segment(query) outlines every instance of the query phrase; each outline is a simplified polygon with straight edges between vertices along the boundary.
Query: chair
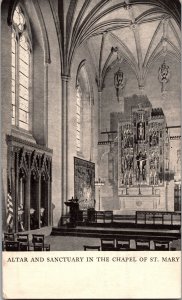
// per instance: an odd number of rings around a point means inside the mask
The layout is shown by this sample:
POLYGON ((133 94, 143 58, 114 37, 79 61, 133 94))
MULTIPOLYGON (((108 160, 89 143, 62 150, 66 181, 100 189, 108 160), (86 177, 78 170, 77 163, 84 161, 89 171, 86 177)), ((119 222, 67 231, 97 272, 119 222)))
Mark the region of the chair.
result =
POLYGON ((137 240, 136 243, 136 250, 142 251, 149 250, 150 250, 150 241, 146 240, 137 240))
POLYGON ((91 250, 95 250, 100 251, 100 246, 92 246, 84 245, 83 248, 84 246, 84 251, 91 250))
POLYGON ((104 223, 107 223, 107 221, 111 223, 113 222, 113 211, 105 211, 105 214, 104 223))
POLYGON ((87 213, 87 221, 90 223, 95 223, 96 221, 96 212, 94 208, 88 208, 87 213))
POLYGON ((38 234, 33 234, 32 236, 33 250, 36 251, 44 251, 44 235, 38 234))
POLYGON ((19 242, 15 241, 6 241, 5 243, 5 247, 6 251, 19 251, 19 242))
POLYGON ((119 250, 126 250, 130 249, 130 240, 122 239, 116 239, 116 249, 119 250))
POLYGON ((2 249, 3 251, 6 250, 6 242, 9 241, 15 241, 15 237, 14 233, 4 233, 4 238, 2 242, 2 249))
POLYGON ((50 246, 49 244, 45 244, 44 241, 44 235, 42 234, 32 234, 32 239, 33 247, 34 251, 50 251, 50 246))
POLYGON ((154 250, 161 251, 169 251, 169 241, 154 241, 154 250))
POLYGON ((116 250, 115 247, 115 240, 113 239, 101 239, 101 250, 104 251, 112 251, 116 250))
POLYGON ((97 223, 103 221, 101 222, 105 223, 105 215, 104 211, 96 211, 96 221, 97 223))
POLYGON ((17 240, 19 243, 20 252, 21 251, 29 251, 29 235, 27 234, 17 234, 17 240))
POLYGON ((4 241, 14 241, 15 239, 15 234, 13 233, 4 233, 4 241))
MULTIPOLYGON (((89 221, 88 222, 91 220, 88 220, 88 214, 87 210, 83 210, 83 222, 87 223, 85 222, 89 221)), ((95 220, 94 219, 94 221, 95 221, 95 220)))

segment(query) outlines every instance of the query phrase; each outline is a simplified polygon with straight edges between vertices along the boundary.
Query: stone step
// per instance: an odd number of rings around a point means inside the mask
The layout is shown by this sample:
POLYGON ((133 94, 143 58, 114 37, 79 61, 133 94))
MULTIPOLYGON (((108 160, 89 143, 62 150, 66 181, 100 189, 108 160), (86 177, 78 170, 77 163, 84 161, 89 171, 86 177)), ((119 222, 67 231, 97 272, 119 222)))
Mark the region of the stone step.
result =
POLYGON ((152 239, 167 239, 172 240, 179 239, 180 237, 180 230, 178 229, 174 230, 160 229, 162 230, 156 229, 151 230, 153 229, 131 228, 116 228, 115 230, 112 228, 90 228, 86 227, 80 228, 69 228, 62 227, 58 228, 53 228, 51 235, 57 236, 72 236, 87 237, 104 238, 108 238, 125 237, 129 239, 143 238, 152 239))

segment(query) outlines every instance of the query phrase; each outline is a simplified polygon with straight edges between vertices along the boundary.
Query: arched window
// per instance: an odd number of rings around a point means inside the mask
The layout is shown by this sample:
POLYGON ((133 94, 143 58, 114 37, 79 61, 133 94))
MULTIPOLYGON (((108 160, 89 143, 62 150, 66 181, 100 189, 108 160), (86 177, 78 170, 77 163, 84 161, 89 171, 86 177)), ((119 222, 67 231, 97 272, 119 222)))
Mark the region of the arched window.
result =
POLYGON ((30 126, 30 70, 31 56, 30 58, 31 49, 30 40, 27 27, 27 22, 24 14, 22 8, 18 5, 15 10, 13 15, 12 30, 12 66, 11 64, 12 70, 12 124, 19 128, 29 131, 31 129, 30 126))
POLYGON ((82 135, 82 103, 81 90, 79 85, 77 85, 76 90, 76 121, 77 126, 76 139, 76 148, 79 153, 81 151, 82 135))
POLYGON ((91 93, 90 85, 87 70, 85 65, 85 61, 81 62, 78 68, 76 80, 76 147, 77 155, 80 156, 85 159, 90 159, 92 155, 91 153, 92 141, 92 126, 91 122, 92 118, 91 116, 92 112, 91 93))

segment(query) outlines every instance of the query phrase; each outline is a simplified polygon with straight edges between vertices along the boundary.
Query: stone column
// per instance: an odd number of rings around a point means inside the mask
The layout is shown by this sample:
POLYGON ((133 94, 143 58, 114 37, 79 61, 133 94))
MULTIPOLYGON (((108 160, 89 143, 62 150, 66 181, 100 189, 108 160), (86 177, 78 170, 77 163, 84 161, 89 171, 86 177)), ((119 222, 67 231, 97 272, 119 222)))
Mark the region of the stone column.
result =
POLYGON ((11 188, 11 192, 13 203, 14 213, 13 217, 14 217, 13 231, 16 232, 17 230, 17 222, 16 199, 16 189, 15 185, 16 181, 16 177, 15 168, 16 168, 15 163, 15 152, 12 150, 8 150, 9 152, 9 159, 10 163, 9 172, 9 177, 11 188))
POLYGON ((98 90, 98 138, 100 136, 101 130, 101 112, 102 98, 102 91, 100 90, 98 90))
POLYGON ((46 179, 44 182, 44 210, 45 208, 44 214, 44 218, 45 226, 48 226, 49 224, 48 225, 49 221, 49 179, 46 179))
POLYGON ((52 218, 53 220, 52 215, 52 164, 50 159, 49 161, 49 172, 48 187, 48 193, 49 209, 49 213, 48 211, 49 215, 48 220, 49 221, 48 224, 50 226, 52 226, 52 218))
POLYGON ((15 208, 14 206, 15 212, 15 232, 18 232, 18 210, 19 202, 18 204, 19 196, 19 166, 18 164, 19 156, 17 151, 15 158, 16 163, 15 174, 15 208))
POLYGON ((62 176, 62 210, 61 214, 62 216, 66 214, 66 206, 65 206, 64 202, 68 200, 67 198, 68 192, 68 85, 70 77, 67 75, 62 75, 62 123, 62 167, 61 172, 62 176))
POLYGON ((168 188, 169 184, 168 181, 166 181, 165 186, 165 201, 166 211, 168 211, 168 188))
POLYGON ((36 200, 37 198, 36 205, 36 213, 38 224, 38 228, 42 227, 40 225, 40 215, 41 199, 41 174, 38 175, 38 180, 36 182, 36 200))
POLYGON ((19 191, 20 197, 20 205, 23 206, 23 196, 22 198, 23 194, 23 179, 21 176, 20 181, 20 193, 19 191))
POLYGON ((47 203, 47 209, 48 213, 47 218, 47 225, 50 226, 51 224, 51 192, 50 194, 51 188, 51 183, 50 178, 48 178, 47 187, 47 196, 48 194, 47 203))
POLYGON ((90 160, 93 161, 93 149, 94 141, 93 137, 94 131, 94 126, 93 111, 93 98, 91 94, 90 99, 90 128, 91 126, 90 131, 91 136, 90 139, 90 160))
POLYGON ((30 230, 30 207, 31 187, 30 189, 31 185, 31 174, 29 170, 26 178, 25 187, 25 228, 26 230, 30 230))
POLYGON ((45 63, 44 70, 44 79, 45 77, 44 84, 44 100, 45 98, 44 105, 44 128, 43 126, 44 130, 44 144, 47 145, 48 143, 48 63, 45 63))

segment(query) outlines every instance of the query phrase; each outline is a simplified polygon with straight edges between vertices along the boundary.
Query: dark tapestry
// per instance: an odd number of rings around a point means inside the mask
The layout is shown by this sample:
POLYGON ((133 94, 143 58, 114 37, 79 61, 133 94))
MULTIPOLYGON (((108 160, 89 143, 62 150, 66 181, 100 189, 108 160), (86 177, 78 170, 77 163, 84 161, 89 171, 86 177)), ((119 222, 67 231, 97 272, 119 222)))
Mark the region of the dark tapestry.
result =
POLYGON ((95 197, 95 164, 89 161, 84 160, 76 157, 74 157, 74 197, 79 199, 79 203, 80 209, 85 209, 89 208, 94 207, 95 197))

